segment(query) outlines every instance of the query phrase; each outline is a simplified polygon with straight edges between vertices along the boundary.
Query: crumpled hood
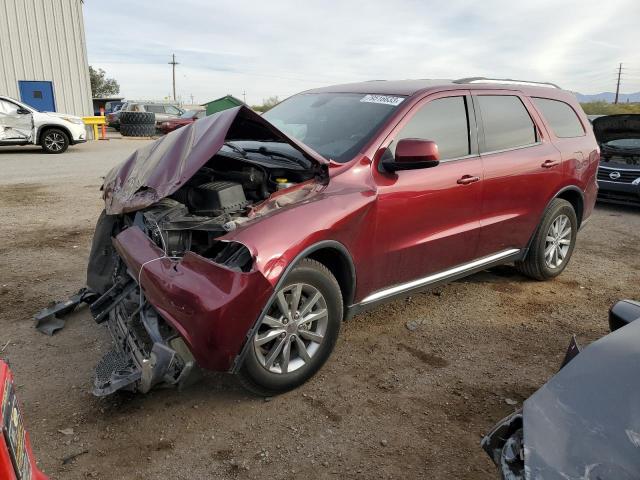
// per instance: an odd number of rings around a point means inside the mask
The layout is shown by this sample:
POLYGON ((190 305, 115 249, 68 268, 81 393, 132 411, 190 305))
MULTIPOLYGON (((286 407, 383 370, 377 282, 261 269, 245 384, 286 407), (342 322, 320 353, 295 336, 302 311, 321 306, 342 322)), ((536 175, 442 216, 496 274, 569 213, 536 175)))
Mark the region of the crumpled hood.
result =
POLYGON ((526 478, 550 480, 587 480, 606 479, 627 480, 640 478, 640 377, 637 372, 640 361, 640 319, 606 336, 588 346, 524 403, 524 433, 526 478))
POLYGON ((596 139, 601 145, 613 140, 636 138, 640 138, 640 114, 621 114, 619 115, 611 115, 599 117, 592 121, 593 128, 596 139))
POLYGON ((182 186, 222 148, 225 141, 236 139, 250 139, 261 140, 274 139, 288 143, 301 152, 305 157, 318 164, 328 164, 327 160, 304 144, 286 135, 266 120, 245 106, 240 106, 217 113, 181 128, 136 151, 123 162, 114 168, 106 175, 103 187, 106 213, 112 215, 135 211, 147 207, 172 194, 182 186))

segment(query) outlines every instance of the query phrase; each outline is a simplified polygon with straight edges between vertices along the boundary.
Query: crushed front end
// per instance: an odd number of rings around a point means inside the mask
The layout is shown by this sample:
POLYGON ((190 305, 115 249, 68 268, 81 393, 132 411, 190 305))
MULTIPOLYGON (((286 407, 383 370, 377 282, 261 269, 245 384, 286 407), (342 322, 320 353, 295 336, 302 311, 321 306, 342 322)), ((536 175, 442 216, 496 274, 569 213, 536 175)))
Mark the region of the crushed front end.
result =
POLYGON ((323 188, 327 170, 259 116, 245 109, 235 109, 199 121, 170 134, 136 153, 107 175, 104 186, 105 209, 96 227, 87 273, 87 286, 100 297, 89 306, 97 323, 105 323, 113 339, 113 349, 106 354, 96 368, 94 394, 102 396, 121 389, 145 392, 157 385, 185 385, 199 368, 223 372, 236 371, 241 352, 274 288, 255 265, 256 253, 244 244, 224 236, 263 216, 314 196, 323 188))
POLYGON ((96 323, 105 323, 113 340, 113 349, 106 354, 96 368, 94 394, 101 396, 123 389, 145 393, 157 385, 174 385, 179 387, 193 379, 198 366, 213 371, 231 371, 248 334, 271 291, 271 285, 256 270, 244 272, 236 265, 250 257, 242 245, 230 242, 220 250, 225 254, 215 256, 218 263, 189 251, 179 256, 169 256, 152 240, 153 234, 132 224, 116 236, 113 241, 116 263, 113 285, 90 307, 96 323))
POLYGON ((183 386, 195 373, 195 360, 184 342, 173 328, 163 320, 145 298, 140 288, 133 279, 123 276, 118 279, 111 289, 90 306, 97 323, 105 322, 113 341, 113 348, 105 354, 96 367, 95 372, 93 393, 97 396, 105 396, 119 389, 145 393, 158 384, 183 386))

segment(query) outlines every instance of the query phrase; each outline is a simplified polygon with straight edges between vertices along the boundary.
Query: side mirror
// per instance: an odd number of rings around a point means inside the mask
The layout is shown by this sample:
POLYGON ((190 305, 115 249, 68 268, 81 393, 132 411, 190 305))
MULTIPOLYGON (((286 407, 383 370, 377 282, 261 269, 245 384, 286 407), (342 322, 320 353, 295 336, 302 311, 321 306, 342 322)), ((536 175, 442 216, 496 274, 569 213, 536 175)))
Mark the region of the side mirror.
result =
POLYGON ((384 169, 389 172, 393 172, 401 170, 409 170, 436 167, 439 163, 439 154, 437 145, 434 141, 410 138, 406 138, 399 141, 396 147, 395 158, 391 158, 391 154, 387 158, 383 157, 381 164, 384 169))
POLYGON ((23 108, 18 108, 16 112, 17 114, 24 115, 32 113, 28 110, 23 108))
POLYGON ((621 300, 612 306, 609 312, 609 321, 610 331, 612 332, 627 325, 632 322, 640 318, 640 302, 629 300, 621 300))

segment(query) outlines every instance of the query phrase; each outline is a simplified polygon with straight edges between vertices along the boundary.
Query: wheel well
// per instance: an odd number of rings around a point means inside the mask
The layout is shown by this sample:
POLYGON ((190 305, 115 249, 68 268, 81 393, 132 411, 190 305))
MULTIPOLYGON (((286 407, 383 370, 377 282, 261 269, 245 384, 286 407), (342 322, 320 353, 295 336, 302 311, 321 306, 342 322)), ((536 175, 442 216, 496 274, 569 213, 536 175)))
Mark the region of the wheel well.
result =
POLYGON ((343 299, 345 309, 352 304, 355 291, 355 272, 351 261, 344 252, 342 252, 336 248, 328 247, 311 252, 308 257, 321 263, 329 269, 336 279, 340 287, 343 299))
POLYGON ((583 198, 580 192, 572 188, 560 192, 556 198, 560 198, 565 200, 572 204, 577 217, 578 227, 581 225, 583 213, 583 205, 584 203, 583 198))
POLYGON ((51 129, 57 129, 63 131, 67 136, 67 137, 70 144, 72 140, 72 136, 69 130, 63 126, 55 125, 46 125, 41 127, 40 126, 38 133, 38 139, 37 144, 41 144, 43 134, 47 131, 51 129))

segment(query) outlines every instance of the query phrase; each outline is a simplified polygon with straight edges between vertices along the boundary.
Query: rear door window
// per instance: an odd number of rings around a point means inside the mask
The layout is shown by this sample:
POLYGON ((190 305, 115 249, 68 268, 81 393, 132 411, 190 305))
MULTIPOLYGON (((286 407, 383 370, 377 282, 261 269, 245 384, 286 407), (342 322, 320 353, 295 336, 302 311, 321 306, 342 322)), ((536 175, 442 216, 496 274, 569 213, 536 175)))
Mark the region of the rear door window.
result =
POLYGON ((441 160, 463 157, 470 154, 469 126, 465 98, 461 96, 434 99, 420 108, 402 129, 390 147, 393 154, 398 141, 405 138, 415 138, 433 141, 437 144, 441 160))
POLYGON ((148 112, 163 114, 165 113, 164 108, 162 105, 145 105, 145 110, 148 112))
POLYGON ((532 97, 533 102, 540 111, 554 133, 556 137, 563 138, 579 137, 585 135, 585 131, 576 113, 571 106, 566 103, 561 101, 543 98, 532 97))
POLYGON ((518 96, 510 95, 478 95, 476 98, 480 108, 484 131, 485 146, 482 152, 491 152, 511 149, 535 144, 538 140, 537 129, 526 108, 518 96))

